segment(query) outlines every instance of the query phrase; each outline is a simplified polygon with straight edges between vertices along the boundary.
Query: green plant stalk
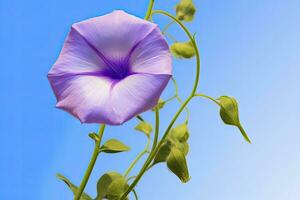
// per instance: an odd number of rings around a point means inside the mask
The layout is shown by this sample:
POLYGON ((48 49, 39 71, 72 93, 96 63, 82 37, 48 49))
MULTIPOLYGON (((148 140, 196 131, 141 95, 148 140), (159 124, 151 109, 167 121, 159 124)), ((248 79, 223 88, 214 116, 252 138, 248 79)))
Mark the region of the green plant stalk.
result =
POLYGON ((146 145, 146 146, 137 156, 133 161, 125 172, 124 175, 125 179, 127 177, 136 164, 142 157, 144 155, 148 152, 150 144, 150 139, 149 137, 146 145))
POLYGON ((163 35, 171 26, 174 22, 174 20, 173 20, 167 24, 162 30, 163 35))
POLYGON ((159 132, 160 121, 159 112, 159 108, 157 105, 155 108, 155 131, 154 138, 152 146, 151 152, 154 150, 157 145, 158 138, 159 132))
POLYGON ((163 36, 164 35, 173 41, 174 43, 178 42, 176 38, 171 34, 167 32, 163 32, 163 36))
POLYGON ((150 0, 148 7, 148 8, 147 12, 145 16, 145 20, 149 20, 150 16, 152 15, 152 11, 154 4, 154 0, 150 0))
POLYGON ((152 161, 159 150, 171 129, 178 117, 186 106, 195 95, 198 86, 200 75, 200 56, 198 48, 196 43, 193 37, 186 27, 175 17, 168 13, 164 11, 160 10, 155 10, 157 11, 152 11, 152 14, 156 14, 156 13, 165 15, 171 18, 178 24, 179 24, 188 36, 192 43, 195 49, 196 55, 197 64, 196 67, 196 75, 194 85, 192 91, 190 95, 184 102, 176 113, 165 132, 162 138, 154 150, 150 152, 148 159, 147 159, 139 173, 136 177, 135 179, 129 187, 125 192, 120 199, 120 200, 124 200, 127 196, 134 188, 147 170, 152 161))
POLYGON ((198 97, 203 97, 208 99, 212 101, 217 104, 217 105, 221 107, 221 105, 218 101, 211 97, 207 95, 203 94, 196 94, 193 96, 198 97))
POLYGON ((100 146, 102 139, 105 128, 105 124, 102 124, 100 128, 98 133, 99 139, 95 141, 95 145, 92 157, 89 164, 84 176, 78 189, 78 191, 74 198, 74 200, 78 200, 80 199, 86 185, 88 181, 95 164, 98 156, 100 152, 99 153, 100 146))

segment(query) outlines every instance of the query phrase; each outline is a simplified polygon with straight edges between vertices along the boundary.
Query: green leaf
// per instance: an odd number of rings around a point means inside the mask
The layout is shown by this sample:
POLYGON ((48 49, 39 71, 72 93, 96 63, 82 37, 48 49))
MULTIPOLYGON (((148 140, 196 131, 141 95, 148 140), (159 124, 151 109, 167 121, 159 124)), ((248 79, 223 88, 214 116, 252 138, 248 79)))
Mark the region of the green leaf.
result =
POLYGON ((152 132, 152 125, 150 123, 143 121, 139 123, 135 128, 135 130, 142 132, 148 137, 150 137, 150 133, 152 132))
POLYGON ((110 200, 118 200, 128 187, 128 185, 125 178, 120 174, 116 172, 109 172, 103 175, 102 175, 97 184, 97 196, 96 200, 101 200, 104 198, 110 200))
MULTIPOLYGON (((78 190, 78 187, 76 186, 72 183, 64 176, 60 174, 57 174, 57 178, 65 182, 69 188, 70 188, 74 195, 75 196, 78 190)), ((82 193, 82 195, 80 199, 81 200, 92 200, 92 198, 88 195, 86 193, 82 193)))
POLYGON ((239 117, 238 104, 236 100, 232 97, 224 96, 222 96, 218 98, 221 107, 220 110, 220 114, 221 118, 225 124, 232 125, 238 127, 242 134, 244 138, 247 142, 251 143, 251 142, 249 138, 243 128, 240 122, 239 117))
POLYGON ((121 142, 115 139, 109 139, 111 140, 106 141, 100 149, 101 152, 110 153, 117 153, 127 151, 131 150, 129 149, 131 148, 121 142))
POLYGON ((176 42, 171 45, 170 48, 171 53, 177 58, 191 58, 196 55, 195 50, 195 49, 192 42, 190 41, 188 42, 176 42))
POLYGON ((194 19, 194 15, 196 11, 196 8, 193 2, 193 0, 181 0, 176 6, 176 17, 180 20, 188 22, 193 20, 194 19))
POLYGON ((184 183, 188 182, 190 179, 189 173, 186 161, 185 156, 182 151, 181 151, 177 148, 173 147, 167 159, 167 165, 170 170, 184 183))

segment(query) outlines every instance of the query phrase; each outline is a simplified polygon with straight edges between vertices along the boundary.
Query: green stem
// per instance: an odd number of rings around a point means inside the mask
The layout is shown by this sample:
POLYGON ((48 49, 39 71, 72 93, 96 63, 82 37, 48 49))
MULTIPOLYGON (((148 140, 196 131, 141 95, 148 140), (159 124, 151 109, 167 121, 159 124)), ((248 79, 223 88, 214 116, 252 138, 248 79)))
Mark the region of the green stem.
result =
POLYGON ((211 97, 207 95, 203 94, 196 94, 193 96, 203 97, 212 101, 218 105, 221 106, 221 105, 218 101, 211 97))
POLYGON ((179 24, 184 31, 187 35, 191 41, 194 47, 196 55, 197 66, 196 67, 196 76, 193 89, 192 91, 192 95, 194 95, 196 92, 200 77, 200 54, 197 45, 193 36, 185 26, 182 22, 172 15, 165 11, 161 10, 154 10, 153 12, 152 10, 152 15, 155 14, 161 14, 167 16, 171 18, 178 24, 179 24))
POLYGON ((150 145, 150 138, 148 138, 147 144, 143 151, 141 151, 130 165, 124 174, 124 177, 127 177, 136 164, 142 157, 144 155, 147 153, 150 145))
POLYGON ((171 34, 167 32, 164 32, 162 33, 170 39, 173 40, 174 43, 178 42, 175 37, 171 34))
POLYGON ((139 173, 135 179, 122 196, 120 200, 124 200, 127 196, 134 188, 137 184, 143 175, 147 170, 152 161, 155 157, 160 148, 164 142, 164 141, 168 135, 171 129, 178 117, 186 106, 194 96, 197 89, 200 75, 200 60, 199 49, 198 51, 197 45, 193 37, 186 27, 175 17, 168 13, 164 11, 160 10, 155 10, 157 11, 152 11, 152 15, 153 14, 157 13, 165 15, 173 19, 176 23, 180 25, 186 33, 192 42, 193 45, 195 49, 197 61, 196 70, 196 76, 193 89, 190 95, 183 103, 173 118, 160 141, 153 151, 150 152, 148 159, 147 159, 139 173))
POLYGON ((154 4, 154 0, 150 0, 148 7, 147 14, 146 12, 145 19, 148 20, 149 20, 150 17, 152 13, 152 11, 154 4))
POLYGON ((167 24, 162 30, 163 35, 171 26, 175 21, 173 20, 167 24))
POLYGON ((95 141, 95 145, 92 157, 90 161, 89 165, 81 182, 80 187, 79 185, 78 191, 74 198, 74 200, 78 200, 80 199, 86 185, 88 181, 95 164, 98 156, 99 155, 99 151, 101 142, 105 128, 105 124, 102 124, 100 128, 98 133, 99 139, 95 141))
POLYGON ((154 150, 157 145, 158 138, 159 132, 159 124, 160 126, 159 122, 160 124, 159 119, 159 108, 157 105, 155 108, 155 133, 153 142, 151 152, 154 150))
POLYGON ((175 122, 180 114, 184 108, 189 102, 193 97, 194 96, 190 96, 184 103, 177 112, 173 118, 171 122, 166 130, 164 135, 154 150, 155 151, 150 152, 148 159, 147 159, 138 175, 137 175, 135 179, 126 191, 122 196, 120 200, 124 200, 127 196, 134 188, 137 184, 146 171, 147 171, 148 167, 151 163, 157 153, 162 145, 167 136, 175 122))
POLYGON ((166 100, 163 101, 166 103, 167 103, 175 99, 176 97, 176 95, 173 96, 166 100))

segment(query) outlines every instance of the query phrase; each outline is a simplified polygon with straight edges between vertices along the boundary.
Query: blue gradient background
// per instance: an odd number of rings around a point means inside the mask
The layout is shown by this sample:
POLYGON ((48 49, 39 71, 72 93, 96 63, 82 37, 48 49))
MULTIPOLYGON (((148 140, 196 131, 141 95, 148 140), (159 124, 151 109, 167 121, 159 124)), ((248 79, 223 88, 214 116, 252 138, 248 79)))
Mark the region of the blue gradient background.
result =
MULTIPOLYGON (((190 123, 191 139, 188 160, 192 180, 184 185, 162 165, 157 166, 142 178, 137 188, 141 200, 184 200, 188 199, 195 200, 296 200, 300 198, 300 122, 299 118, 300 52, 300 0, 234 0, 200 1, 196 0, 198 10, 195 21, 187 25, 197 36, 202 56, 202 70, 199 90, 212 96, 231 95, 236 97, 240 104, 241 120, 253 141, 253 145, 248 145, 234 127, 224 126, 219 118, 218 109, 214 104, 204 99, 195 99, 189 106, 192 112, 190 123)), ((30 199, 35 200, 61 200, 72 199, 72 195, 65 185, 54 177, 57 172, 63 173, 78 185, 83 175, 92 152, 93 143, 87 136, 88 132, 97 130, 97 125, 83 125, 63 111, 55 109, 55 99, 46 78, 47 72, 56 59, 62 46, 64 39, 72 23, 107 13, 115 9, 123 9, 143 18, 147 7, 147 1, 132 0, 88 1, 71 0, 61 1, 57 0, 45 1, 0 0, 0 53, 1 57, 0 90, 1 119, 0 162, 0 200, 30 199)), ((131 152, 115 155, 101 155, 86 189, 94 197, 96 183, 101 174, 109 170, 124 172, 129 163, 144 146, 146 137, 132 130, 137 122, 134 118, 122 127, 109 127, 105 135, 105 139, 113 137, 118 138, 133 147, 131 152)), ((174 65, 174 73, 180 85, 180 91, 183 97, 187 96, 193 82, 195 60, 175 60, 174 65)), ((167 106, 161 114, 163 119, 162 129, 166 128, 166 121, 171 118, 170 114, 175 112, 178 105, 174 102, 167 106)), ((175 0, 162 1, 158 0, 155 7, 173 12, 175 0)), ((171 29, 177 37, 184 40, 186 35, 174 25, 171 29)), ((164 17, 156 16, 154 20, 162 26, 169 21, 164 17)), ((171 96, 173 89, 170 84, 163 97, 171 96)), ((153 114, 149 113, 144 115, 148 121, 153 121, 153 114)))

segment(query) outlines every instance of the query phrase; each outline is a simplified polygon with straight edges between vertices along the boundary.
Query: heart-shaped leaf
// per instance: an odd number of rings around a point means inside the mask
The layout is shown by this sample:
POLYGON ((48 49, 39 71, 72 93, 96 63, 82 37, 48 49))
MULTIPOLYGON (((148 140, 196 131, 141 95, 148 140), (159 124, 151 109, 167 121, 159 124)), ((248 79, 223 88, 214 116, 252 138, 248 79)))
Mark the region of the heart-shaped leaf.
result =
POLYGON ((109 139, 111 140, 106 141, 100 149, 101 152, 110 153, 117 153, 127 151, 131 150, 129 149, 131 148, 121 142, 115 139, 109 139))

